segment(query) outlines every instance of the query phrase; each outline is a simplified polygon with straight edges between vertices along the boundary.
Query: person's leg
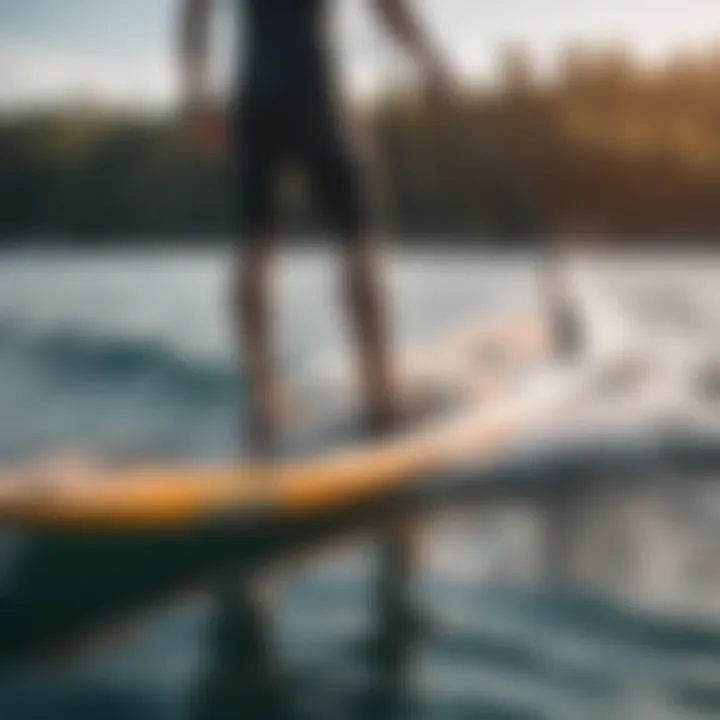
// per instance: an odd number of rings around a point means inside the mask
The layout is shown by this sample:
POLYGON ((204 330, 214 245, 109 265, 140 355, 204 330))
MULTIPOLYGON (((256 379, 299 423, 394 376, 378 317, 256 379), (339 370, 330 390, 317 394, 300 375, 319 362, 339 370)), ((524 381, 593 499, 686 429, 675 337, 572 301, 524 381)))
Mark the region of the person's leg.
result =
POLYGON ((379 259, 368 241, 350 240, 343 253, 343 286, 348 317, 353 329, 368 426, 370 433, 379 434, 391 430, 396 418, 397 411, 393 388, 391 355, 389 343, 389 309, 379 259))
POLYGON ((245 408, 249 405, 249 449, 253 455, 271 456, 279 395, 278 390, 279 383, 275 373, 272 343, 273 316, 271 278, 273 259, 272 237, 275 217, 274 178, 281 154, 280 137, 273 125, 263 119, 262 115, 247 110, 242 119, 242 147, 238 158, 236 175, 239 246, 232 278, 232 314, 237 352, 244 381, 242 403, 245 408))
POLYGON ((389 305, 379 256, 374 246, 371 227, 377 204, 376 198, 369 199, 370 191, 371 160, 368 152, 361 152, 357 137, 349 134, 339 118, 326 111, 311 109, 306 123, 307 133, 301 140, 301 152, 307 158, 311 180, 323 210, 340 242, 342 257, 342 282, 345 305, 355 342, 368 431, 376 434, 388 431, 396 419, 396 399, 393 392, 391 353, 389 343, 389 305))
POLYGON ((274 369, 272 342, 271 274, 272 266, 272 250, 265 238, 252 242, 241 252, 236 262, 233 297, 234 305, 235 331, 239 354, 242 358, 246 381, 244 385, 249 395, 250 405, 250 450, 254 455, 271 456, 279 406, 279 383, 274 369))

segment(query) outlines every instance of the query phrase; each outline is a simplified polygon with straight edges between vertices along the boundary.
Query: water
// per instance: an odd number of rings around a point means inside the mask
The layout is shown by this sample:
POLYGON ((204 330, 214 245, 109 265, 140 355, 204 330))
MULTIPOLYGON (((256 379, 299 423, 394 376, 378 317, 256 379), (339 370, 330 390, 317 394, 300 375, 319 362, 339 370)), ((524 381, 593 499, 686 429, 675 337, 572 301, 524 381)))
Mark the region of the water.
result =
MULTIPOLYGON (((72 255, 21 254, 4 256, 0 271, 0 457, 1 461, 86 447, 112 457, 230 458, 236 454, 238 399, 242 407, 243 374, 233 363, 231 320, 227 312, 229 255, 221 252, 72 255)), ((427 626, 413 636, 410 678, 397 718, 711 718, 720 715, 720 641, 705 621, 698 631, 696 615, 662 615, 647 582, 635 580, 643 592, 626 592, 627 598, 644 604, 617 603, 617 595, 542 588, 533 554, 535 525, 529 508, 519 505, 491 513, 474 510, 429 526, 419 538, 419 568, 411 593, 427 626)), ((207 597, 182 597, 157 610, 131 632, 102 643, 62 667, 22 669, 0 678, 0 718, 139 718, 176 720, 198 716, 197 686, 213 660, 209 636, 212 611, 207 597)), ((283 684, 295 717, 363 717, 362 693, 375 666, 366 649, 377 617, 373 610, 376 557, 371 541, 359 541, 261 579, 272 610, 273 645, 288 676, 283 684)), ((395 301, 393 324, 399 338, 415 338, 487 312, 533 308, 539 300, 534 264, 525 258, 399 253, 391 257, 390 275, 395 301)), ((349 346, 332 259, 322 252, 283 255, 275 296, 281 319, 277 331, 282 365, 291 382, 297 382, 319 359, 349 346)), ((678 546, 654 513, 650 522, 667 549, 678 546)), ((615 580, 601 576, 609 589, 615 580)))
MULTIPOLYGON (((219 457, 234 454, 234 415, 243 377, 235 378, 230 318, 227 311, 229 256, 195 253, 186 255, 131 255, 83 257, 5 257, 0 272, 0 405, 0 452, 4 457, 73 446, 100 448, 106 452, 219 457)), ((415 335, 497 306, 529 306, 533 290, 531 271, 526 261, 505 261, 503 274, 450 259, 434 261, 431 279, 423 257, 405 257, 394 262, 391 276, 397 299, 395 325, 400 335, 415 335)), ((282 258, 275 302, 282 311, 277 331, 282 363, 288 376, 297 379, 318 357, 348 344, 333 264, 327 256, 312 254, 282 258)))

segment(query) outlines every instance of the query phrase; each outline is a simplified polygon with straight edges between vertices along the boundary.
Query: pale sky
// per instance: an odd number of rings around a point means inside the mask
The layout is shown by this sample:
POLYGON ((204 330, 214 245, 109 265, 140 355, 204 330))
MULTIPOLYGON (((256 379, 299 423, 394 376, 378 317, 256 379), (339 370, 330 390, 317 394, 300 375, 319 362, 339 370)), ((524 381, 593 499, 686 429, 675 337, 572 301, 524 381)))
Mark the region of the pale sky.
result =
MULTIPOLYGON (((0 109, 81 98, 116 104, 167 106, 176 91, 173 69, 174 22, 178 0, 0 0, 0 109)), ((489 74, 495 52, 506 42, 524 42, 541 63, 548 63, 559 46, 570 41, 584 41, 589 44, 622 41, 644 57, 657 57, 681 46, 708 47, 720 38, 720 0, 414 0, 458 68, 465 74, 489 74)), ((365 86, 394 66, 386 41, 363 8, 364 0, 335 0, 339 11, 339 35, 350 77, 356 87, 365 86)), ((227 25, 231 16, 221 15, 227 25)), ((220 0, 227 4, 243 0, 220 0)))

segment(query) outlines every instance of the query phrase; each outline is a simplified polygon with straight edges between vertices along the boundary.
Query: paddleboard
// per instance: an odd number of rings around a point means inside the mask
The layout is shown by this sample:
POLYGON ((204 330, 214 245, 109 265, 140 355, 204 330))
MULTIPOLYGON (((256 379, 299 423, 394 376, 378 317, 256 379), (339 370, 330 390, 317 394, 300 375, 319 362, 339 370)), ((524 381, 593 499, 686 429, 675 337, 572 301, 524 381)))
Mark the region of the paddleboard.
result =
MULTIPOLYGON (((502 451, 543 419, 546 414, 586 384, 612 360, 610 356, 584 357, 575 364, 559 366, 545 358, 498 382, 495 394, 484 403, 469 403, 467 409, 443 417, 426 419, 411 430, 379 441, 354 443, 318 458, 234 467, 152 467, 122 468, 82 465, 54 469, 50 466, 19 468, 4 473, 0 481, 0 522, 18 527, 101 532, 162 530, 197 527, 218 517, 236 516, 238 521, 259 516, 290 519, 340 508, 392 490, 416 478, 468 461, 477 463, 502 451)), ((482 380, 490 383, 489 373, 482 380)))
MULTIPOLYGON (((512 447, 560 407, 580 400, 582 392, 618 360, 617 348, 608 342, 589 343, 586 355, 567 365, 552 361, 550 330, 540 314, 522 319, 494 318, 454 332, 420 345, 399 362, 405 385, 445 399, 442 372, 432 375, 438 356, 454 355, 446 348, 454 346, 456 367, 466 359, 471 371, 457 372, 452 399, 444 412, 429 412, 413 428, 381 441, 353 441, 320 456, 301 459, 287 458, 276 464, 233 467, 119 467, 81 461, 51 462, 6 469, 0 477, 0 664, 43 651, 82 635, 190 585, 201 586, 225 567, 242 567, 246 573, 348 528, 366 513, 369 528, 380 509, 426 488, 429 481, 456 466, 484 467, 505 456, 512 447), (493 338, 478 344, 478 337, 493 338)), ((337 372, 338 395, 350 384, 348 372, 337 372)))
MULTIPOLYGON (((408 473, 418 468, 427 471, 441 459, 438 446, 431 455, 417 454, 425 439, 455 421, 472 406, 470 389, 482 387, 483 402, 499 401, 505 391, 517 392, 524 379, 543 366, 547 358, 545 325, 539 317, 509 318, 482 320, 404 350, 397 366, 405 392, 441 399, 444 411, 427 412, 415 428, 381 443, 346 442, 354 434, 346 424, 343 446, 326 455, 305 460, 286 458, 282 465, 232 468, 118 467, 72 457, 20 466, 0 474, 0 664, 60 648, 64 650, 117 618, 123 618, 181 588, 201 587, 225 567, 242 567, 247 573, 339 530, 346 532, 365 516, 377 518, 378 505, 411 479, 408 473), (460 386, 460 372, 452 385, 444 384, 435 364, 440 357, 459 368, 464 356, 472 370, 460 386)), ((304 418, 302 433, 323 437, 358 405, 349 367, 328 361, 301 389, 315 411, 304 418), (334 404, 316 402, 332 384, 334 404)))

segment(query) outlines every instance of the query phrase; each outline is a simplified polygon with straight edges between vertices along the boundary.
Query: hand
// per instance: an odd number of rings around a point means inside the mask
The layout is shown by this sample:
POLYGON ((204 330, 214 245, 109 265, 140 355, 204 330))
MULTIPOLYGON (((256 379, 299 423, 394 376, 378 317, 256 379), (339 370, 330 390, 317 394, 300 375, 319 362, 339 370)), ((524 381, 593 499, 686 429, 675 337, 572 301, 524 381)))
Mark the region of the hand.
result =
POLYGON ((228 149, 228 132, 226 114, 215 106, 207 104, 200 104, 192 107, 186 112, 185 129, 191 149, 199 155, 210 160, 220 160, 228 149))

